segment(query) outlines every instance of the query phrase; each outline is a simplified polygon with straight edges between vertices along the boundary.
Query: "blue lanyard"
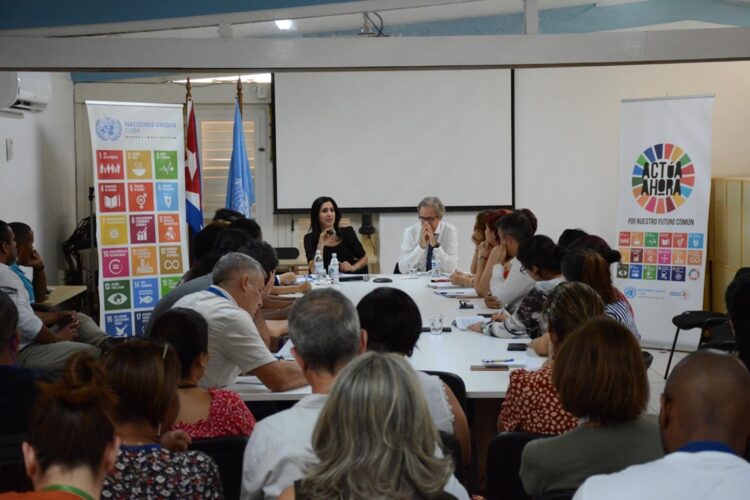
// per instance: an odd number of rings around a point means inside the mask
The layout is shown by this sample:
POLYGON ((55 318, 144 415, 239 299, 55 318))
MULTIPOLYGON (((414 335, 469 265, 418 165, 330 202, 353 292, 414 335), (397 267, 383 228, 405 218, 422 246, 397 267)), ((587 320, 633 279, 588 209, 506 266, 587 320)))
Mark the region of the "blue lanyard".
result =
POLYGON ((207 291, 227 300, 229 300, 229 297, 227 297, 226 292, 219 288, 214 285, 211 285, 207 290, 207 291))
POLYGON ((737 454, 733 449, 724 443, 716 441, 696 441, 684 445, 675 451, 682 452, 695 453, 705 451, 713 451, 729 453, 735 455, 737 454))

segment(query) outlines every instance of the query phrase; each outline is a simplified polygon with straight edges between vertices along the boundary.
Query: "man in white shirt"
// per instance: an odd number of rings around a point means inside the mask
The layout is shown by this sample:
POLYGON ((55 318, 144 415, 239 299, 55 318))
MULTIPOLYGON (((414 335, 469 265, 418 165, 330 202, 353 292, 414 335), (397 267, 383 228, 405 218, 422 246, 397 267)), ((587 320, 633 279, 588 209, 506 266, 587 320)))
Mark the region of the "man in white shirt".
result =
POLYGON ((667 382, 661 398, 661 409, 659 421, 664 449, 668 454, 656 461, 630 467, 618 473, 590 477, 579 489, 574 498, 579 500, 586 499, 720 499, 725 500, 746 499, 750 490, 750 464, 742 458, 750 436, 750 374, 741 362, 729 354, 716 351, 703 350, 690 355, 676 365, 667 382))
POLYGON ((352 359, 366 349, 366 333, 360 329, 359 319, 353 304, 338 291, 329 288, 315 290, 297 300, 289 316, 289 331, 293 344, 292 353, 311 386, 312 394, 304 397, 291 408, 261 420, 254 429, 246 448, 244 456, 241 499, 277 498, 285 489, 304 476, 308 468, 316 459, 312 451, 311 440, 318 416, 325 403, 327 395, 337 373, 352 359))
POLYGON ((262 305, 262 295, 266 281, 263 267, 254 259, 239 252, 231 252, 221 258, 215 265, 212 276, 213 284, 207 290, 191 294, 177 301, 173 307, 182 307, 198 311, 206 320, 209 327, 209 359, 206 371, 199 383, 202 387, 223 387, 233 382, 239 374, 250 374, 258 377, 262 383, 272 391, 284 391, 307 384, 298 365, 289 361, 279 361, 272 355, 254 323, 253 316, 262 305))
POLYGON ((442 220, 445 213, 445 207, 438 197, 426 197, 418 204, 418 222, 406 228, 404 232, 398 264, 399 272, 406 274, 413 268, 419 271, 428 271, 432 270, 433 259, 436 263, 438 272, 449 273, 456 271, 458 264, 458 245, 457 232, 454 226, 442 220))

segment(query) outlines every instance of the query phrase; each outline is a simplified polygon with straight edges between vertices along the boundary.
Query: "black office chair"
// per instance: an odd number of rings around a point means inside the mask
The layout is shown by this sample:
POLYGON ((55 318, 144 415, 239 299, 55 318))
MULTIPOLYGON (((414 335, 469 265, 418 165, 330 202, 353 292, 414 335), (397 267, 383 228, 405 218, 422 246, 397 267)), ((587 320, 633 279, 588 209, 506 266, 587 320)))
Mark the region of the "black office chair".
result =
POLYGON ((673 317, 671 322, 676 326, 676 330, 672 346, 670 350, 670 354, 664 377, 666 379, 669 373, 678 337, 681 330, 689 330, 699 328, 703 331, 727 323, 729 316, 723 313, 708 311, 686 311, 673 317))
POLYGON ((461 377, 453 373, 438 371, 422 370, 427 374, 436 376, 451 389, 468 418, 468 408, 465 383, 461 377))
POLYGON ((654 359, 653 355, 649 352, 645 351, 642 351, 642 354, 645 365, 647 369, 650 368, 651 364, 652 364, 654 359))
POLYGON ((248 436, 228 436, 208 439, 195 439, 188 449, 200 451, 211 457, 217 464, 224 492, 224 496, 226 500, 240 499, 244 452, 248 440, 248 436))
POLYGON ((289 260, 295 260, 299 257, 300 253, 299 249, 295 247, 277 247, 275 249, 278 259, 289 260))
POLYGON ((549 436, 538 435, 522 432, 502 432, 495 436, 490 443, 487 456, 486 470, 487 484, 487 500, 530 500, 530 496, 525 491, 519 476, 522 452, 527 443, 536 439, 544 438, 549 436))
POLYGON ((26 474, 23 457, 21 449, 21 444, 28 436, 25 434, 19 434, 0 436, 0 492, 14 491, 19 492, 29 491, 33 490, 33 486, 30 480, 26 474))

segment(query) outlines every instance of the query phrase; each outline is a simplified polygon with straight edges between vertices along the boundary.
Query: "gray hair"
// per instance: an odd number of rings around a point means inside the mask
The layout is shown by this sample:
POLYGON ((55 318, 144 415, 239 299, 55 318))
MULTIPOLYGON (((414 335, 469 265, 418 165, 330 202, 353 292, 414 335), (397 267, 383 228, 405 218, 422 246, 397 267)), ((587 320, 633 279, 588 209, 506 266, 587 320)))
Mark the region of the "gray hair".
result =
POLYGON ((422 199, 418 205, 417 210, 420 211, 424 207, 430 207, 434 209, 438 217, 441 218, 445 215, 445 207, 441 200, 438 197, 430 196, 422 199))
POLYGON ((360 342, 360 324, 358 315, 352 302, 334 288, 313 290, 296 301, 289 315, 288 322, 289 334, 296 350, 308 366, 314 371, 325 370, 333 374, 341 366, 356 356, 360 342))
POLYGON ((259 262, 250 256, 237 252, 230 252, 219 259, 213 269, 212 283, 215 285, 232 281, 242 273, 258 273, 265 282, 265 271, 259 262))

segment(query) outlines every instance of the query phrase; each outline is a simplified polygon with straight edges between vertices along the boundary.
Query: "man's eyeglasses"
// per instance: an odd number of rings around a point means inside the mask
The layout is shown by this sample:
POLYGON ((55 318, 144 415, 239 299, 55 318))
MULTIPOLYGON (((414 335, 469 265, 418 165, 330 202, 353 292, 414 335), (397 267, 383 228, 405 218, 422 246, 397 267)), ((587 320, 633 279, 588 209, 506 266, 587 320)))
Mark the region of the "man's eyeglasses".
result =
POLYGON ((521 265, 520 270, 521 273, 525 275, 528 273, 528 269, 525 266, 521 265))
POLYGON ((419 220, 422 222, 433 222, 433 221, 438 219, 438 217, 430 217, 418 216, 418 220, 419 220))

